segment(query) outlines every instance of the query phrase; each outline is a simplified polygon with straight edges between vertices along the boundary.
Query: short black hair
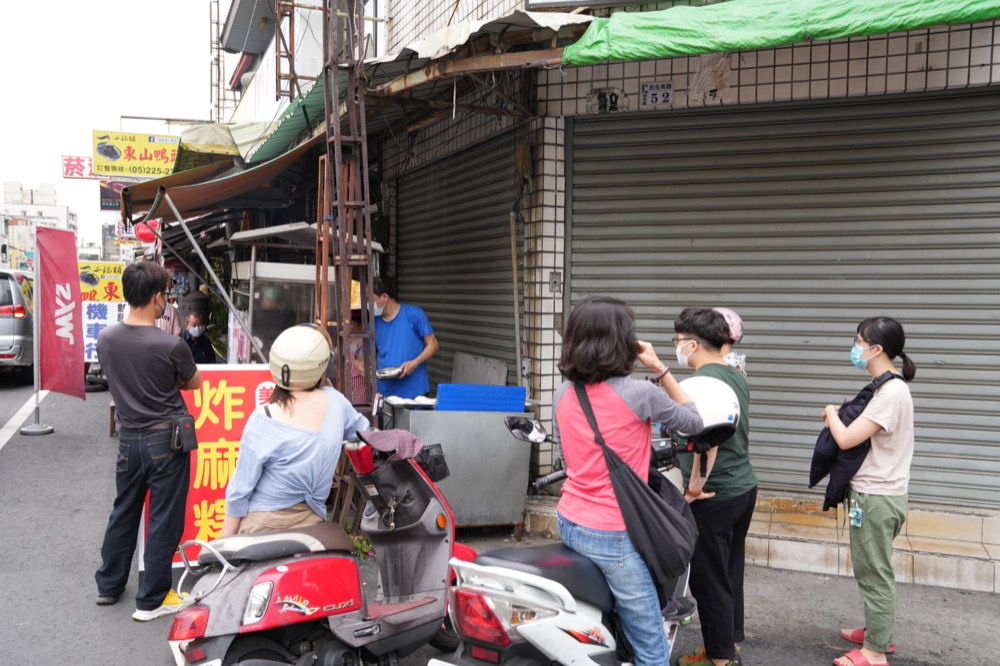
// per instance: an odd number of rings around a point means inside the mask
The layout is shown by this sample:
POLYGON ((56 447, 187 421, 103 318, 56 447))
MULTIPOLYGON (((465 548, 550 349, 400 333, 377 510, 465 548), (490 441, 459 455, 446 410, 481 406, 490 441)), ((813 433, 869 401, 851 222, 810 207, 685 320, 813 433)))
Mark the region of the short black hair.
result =
POLYGON ((395 282, 393 279, 381 276, 377 276, 373 278, 373 291, 375 296, 380 296, 387 293, 391 299, 398 300, 395 282))
POLYGON ((719 351, 723 345, 731 342, 730 331, 728 323, 722 314, 710 308, 685 308, 674 321, 674 329, 676 333, 688 334, 697 338, 701 343, 712 351, 719 351))
POLYGON ((624 302, 610 297, 592 296, 584 299, 571 312, 563 336, 561 359, 557 367, 567 380, 587 384, 597 383, 616 376, 627 376, 631 374, 640 348, 637 340, 634 311, 624 302))
POLYGON ((126 301, 131 308, 141 307, 149 304, 158 293, 166 292, 169 274, 164 267, 154 262, 141 261, 133 263, 126 267, 122 275, 122 283, 123 293, 126 301))

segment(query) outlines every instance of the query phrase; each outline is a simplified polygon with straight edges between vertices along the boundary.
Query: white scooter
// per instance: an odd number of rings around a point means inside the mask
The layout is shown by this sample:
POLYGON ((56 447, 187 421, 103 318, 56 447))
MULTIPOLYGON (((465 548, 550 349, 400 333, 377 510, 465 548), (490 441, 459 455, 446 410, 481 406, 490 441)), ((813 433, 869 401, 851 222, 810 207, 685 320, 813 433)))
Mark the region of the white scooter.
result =
MULTIPOLYGON (((478 555, 472 562, 450 561, 457 578, 450 591, 449 610, 453 625, 462 639, 450 663, 431 658, 429 666, 458 666, 553 664, 597 664, 613 666, 632 662, 632 653, 614 610, 614 599, 600 569, 591 561, 560 543, 532 548, 505 548, 478 555)), ((677 453, 703 452, 733 436, 739 416, 739 402, 733 390, 719 380, 693 377, 682 383, 701 413, 707 428, 696 435, 652 438, 652 464, 662 471, 672 467, 677 453)), ((506 417, 505 424, 516 438, 530 442, 551 441, 540 423, 521 417, 506 417)), ((664 619, 664 629, 672 649, 678 628, 690 616, 664 619)), ((667 586, 676 600, 685 595, 688 577, 686 573, 667 586)), ((566 472, 557 472, 535 481, 536 488, 563 479, 566 472)))

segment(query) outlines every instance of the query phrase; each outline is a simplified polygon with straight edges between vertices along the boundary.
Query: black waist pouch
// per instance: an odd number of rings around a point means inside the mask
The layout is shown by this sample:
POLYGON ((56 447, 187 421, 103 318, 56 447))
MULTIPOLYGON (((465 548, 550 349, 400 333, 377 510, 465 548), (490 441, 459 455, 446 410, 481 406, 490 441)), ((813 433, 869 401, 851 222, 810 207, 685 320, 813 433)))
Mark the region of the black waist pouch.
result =
POLYGON ((198 448, 198 443, 195 428, 195 419, 189 414, 175 416, 173 420, 173 434, 171 447, 174 451, 188 453, 198 448))

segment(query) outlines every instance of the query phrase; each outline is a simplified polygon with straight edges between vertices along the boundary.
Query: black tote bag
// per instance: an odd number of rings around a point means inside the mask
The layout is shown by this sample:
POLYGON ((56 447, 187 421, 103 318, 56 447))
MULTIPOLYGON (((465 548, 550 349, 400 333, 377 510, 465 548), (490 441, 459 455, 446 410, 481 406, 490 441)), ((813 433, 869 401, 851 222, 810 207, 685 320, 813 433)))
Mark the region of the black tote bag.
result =
POLYGON ((599 431, 590 401, 583 385, 575 382, 574 387, 580 404, 594 432, 596 442, 601 445, 614 491, 631 541, 645 562, 658 588, 662 590, 672 587, 673 580, 684 574, 693 554, 699 533, 690 507, 678 489, 654 469, 650 469, 650 478, 658 488, 657 492, 645 482, 606 445, 599 431))

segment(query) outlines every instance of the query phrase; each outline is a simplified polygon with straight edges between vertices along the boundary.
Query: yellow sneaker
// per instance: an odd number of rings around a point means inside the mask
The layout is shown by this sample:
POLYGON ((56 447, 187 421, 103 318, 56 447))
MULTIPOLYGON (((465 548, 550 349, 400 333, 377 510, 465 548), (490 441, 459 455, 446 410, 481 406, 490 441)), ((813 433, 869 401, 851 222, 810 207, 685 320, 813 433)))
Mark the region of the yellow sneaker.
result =
POLYGON ((178 612, 188 603, 172 589, 167 594, 160 606, 154 609, 146 610, 137 609, 132 616, 132 620, 143 622, 149 621, 160 617, 178 612))

